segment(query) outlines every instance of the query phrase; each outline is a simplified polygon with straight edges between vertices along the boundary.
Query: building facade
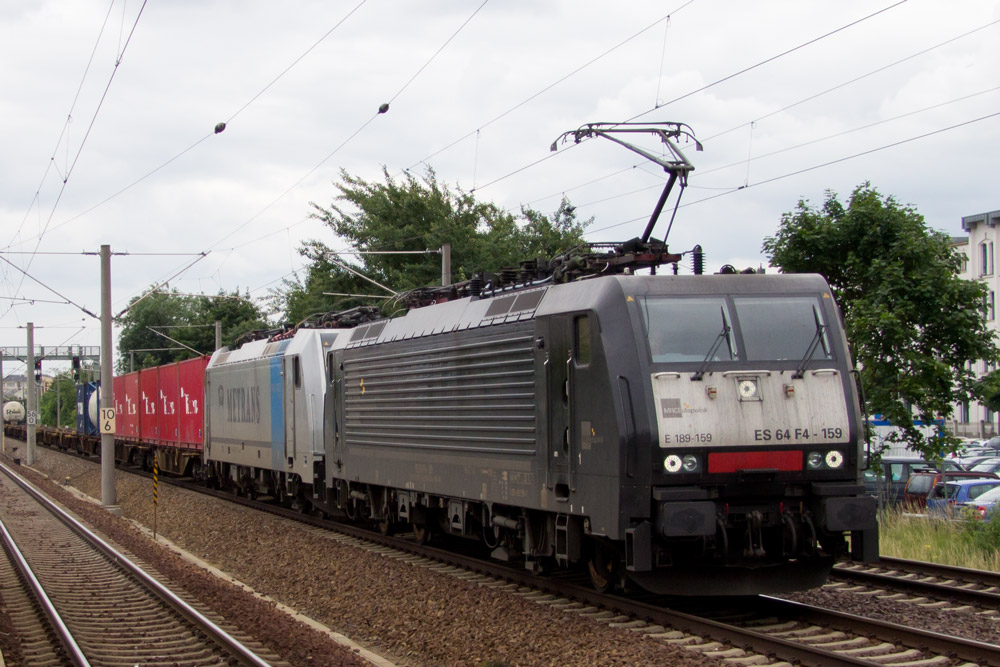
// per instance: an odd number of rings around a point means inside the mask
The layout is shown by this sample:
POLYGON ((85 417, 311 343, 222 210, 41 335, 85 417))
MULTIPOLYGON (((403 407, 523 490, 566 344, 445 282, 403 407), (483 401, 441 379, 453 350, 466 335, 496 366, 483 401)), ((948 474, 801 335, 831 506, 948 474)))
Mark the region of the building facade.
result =
MULTIPOLYGON (((988 327, 995 337, 1000 335, 997 317, 997 294, 1000 290, 1000 268, 995 252, 1000 249, 1000 210, 962 217, 962 228, 969 236, 953 238, 953 245, 963 256, 960 277, 981 282, 987 289, 983 305, 988 327)), ((958 436, 978 438, 990 437, 998 433, 998 415, 976 401, 955 405, 949 431, 958 436)), ((981 360, 971 363, 971 367, 977 376, 982 376, 996 369, 996 365, 981 360)))
MULTIPOLYGON (((25 375, 18 375, 12 374, 3 378, 3 401, 16 400, 24 402, 27 380, 25 375)), ((41 378, 41 382, 38 386, 40 395, 46 392, 52 387, 55 377, 43 374, 41 378)))

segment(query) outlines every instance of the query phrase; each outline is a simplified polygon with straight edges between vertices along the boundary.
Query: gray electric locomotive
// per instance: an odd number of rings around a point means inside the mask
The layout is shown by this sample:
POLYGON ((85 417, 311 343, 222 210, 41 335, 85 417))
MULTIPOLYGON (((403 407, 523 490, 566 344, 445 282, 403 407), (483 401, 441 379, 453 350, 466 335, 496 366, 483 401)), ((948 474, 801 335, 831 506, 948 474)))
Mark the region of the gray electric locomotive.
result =
POLYGON ((878 557, 875 505, 861 485, 862 421, 847 344, 829 287, 819 275, 638 276, 635 271, 681 260, 649 235, 675 182, 683 186, 692 167, 676 143, 695 138, 684 124, 594 123, 563 135, 562 140, 610 139, 658 163, 671 175, 642 237, 621 245, 578 249, 544 264, 528 262, 505 276, 421 292, 404 316, 366 321, 363 308, 326 323, 343 330, 301 329, 289 340, 258 341, 245 349, 215 353, 206 374, 207 468, 215 482, 374 522, 385 532, 406 525, 422 541, 439 532, 483 540, 495 558, 523 562, 527 568, 587 566, 596 588, 625 587, 630 581, 646 590, 676 594, 748 594, 809 588, 823 583, 834 559, 846 553, 867 562, 878 557), (663 156, 621 138, 650 133, 666 146, 663 156))
POLYGON ((609 276, 481 298, 466 298, 412 310, 406 316, 362 325, 326 350, 330 385, 326 398, 326 488, 331 502, 388 527, 406 523, 422 538, 438 532, 482 538, 500 559, 522 559, 529 568, 587 562, 595 585, 604 588, 632 580, 645 589, 676 594, 740 594, 808 588, 823 582, 833 560, 850 546, 857 557, 871 559, 877 553, 874 506, 858 482, 862 427, 848 350, 828 287, 818 275, 731 275, 727 276, 609 276))

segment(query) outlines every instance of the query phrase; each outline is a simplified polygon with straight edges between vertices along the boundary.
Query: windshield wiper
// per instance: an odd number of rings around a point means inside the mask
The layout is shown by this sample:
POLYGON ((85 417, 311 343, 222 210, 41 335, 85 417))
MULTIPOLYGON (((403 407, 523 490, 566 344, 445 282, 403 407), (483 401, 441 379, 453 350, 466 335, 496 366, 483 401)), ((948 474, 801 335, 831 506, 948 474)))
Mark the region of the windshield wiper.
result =
POLYGON ((730 336, 731 327, 728 323, 725 313, 725 309, 720 306, 720 311, 723 325, 722 329, 716 338, 708 353, 691 379, 693 381, 701 381, 707 369, 709 363, 713 358, 721 343, 725 340, 730 352, 730 357, 733 357, 733 348, 730 336))
POLYGON ((804 356, 792 376, 792 379, 801 379, 804 375, 805 366, 811 358, 819 344, 822 344, 823 350, 826 356, 829 357, 829 350, 826 343, 825 332, 826 326, 821 323, 815 304, 812 308, 816 329, 813 337, 804 356))

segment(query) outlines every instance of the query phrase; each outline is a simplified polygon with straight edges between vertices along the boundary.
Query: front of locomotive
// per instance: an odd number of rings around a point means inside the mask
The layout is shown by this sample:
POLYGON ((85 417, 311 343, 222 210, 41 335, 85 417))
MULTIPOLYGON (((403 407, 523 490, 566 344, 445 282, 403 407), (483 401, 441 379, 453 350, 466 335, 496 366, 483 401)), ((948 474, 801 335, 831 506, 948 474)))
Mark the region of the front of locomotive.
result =
POLYGON ((859 483, 859 466, 863 452, 862 422, 850 357, 836 304, 821 276, 753 274, 679 277, 641 280, 630 305, 643 368, 650 433, 651 504, 648 536, 650 561, 629 573, 643 588, 677 594, 749 594, 805 589, 823 584, 834 560, 848 552, 864 561, 877 558, 877 529, 874 503, 859 483))

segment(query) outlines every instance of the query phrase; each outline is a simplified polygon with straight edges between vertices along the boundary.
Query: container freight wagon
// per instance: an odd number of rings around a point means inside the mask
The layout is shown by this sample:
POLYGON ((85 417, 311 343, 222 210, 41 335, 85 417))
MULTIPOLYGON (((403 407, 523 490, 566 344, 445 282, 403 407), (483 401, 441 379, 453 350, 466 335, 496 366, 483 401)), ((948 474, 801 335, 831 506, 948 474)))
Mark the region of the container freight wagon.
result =
POLYGON ((100 386, 100 382, 88 382, 88 383, 76 385, 76 401, 77 407, 76 412, 77 416, 76 427, 77 433, 88 436, 94 436, 99 435, 99 431, 96 416, 96 411, 91 411, 91 402, 94 401, 96 406, 96 399, 91 397, 99 396, 98 391, 100 386))
POLYGON ((180 474, 201 475, 201 453, 204 441, 204 373, 209 357, 205 356, 188 360, 145 369, 114 378, 114 399, 116 410, 116 459, 150 468, 155 455, 160 469, 180 474))
POLYGON ((140 432, 139 428, 138 405, 138 384, 139 378, 138 373, 131 373, 126 375, 114 377, 113 382, 114 405, 116 416, 116 439, 122 439, 132 441, 138 441, 140 432))

